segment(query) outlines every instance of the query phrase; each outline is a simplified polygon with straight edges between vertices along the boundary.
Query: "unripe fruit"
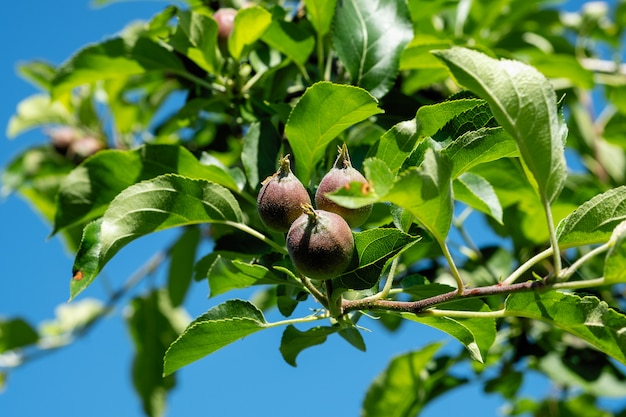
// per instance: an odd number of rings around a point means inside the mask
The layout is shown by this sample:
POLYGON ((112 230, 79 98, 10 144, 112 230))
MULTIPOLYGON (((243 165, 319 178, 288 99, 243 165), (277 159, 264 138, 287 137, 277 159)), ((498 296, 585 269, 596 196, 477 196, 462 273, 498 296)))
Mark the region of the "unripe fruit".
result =
POLYGON ((217 21, 218 25, 218 38, 221 40, 226 40, 229 36, 233 29, 235 17, 237 13, 237 10, 230 8, 220 8, 213 14, 213 18, 217 21))
POLYGON ((292 262, 299 272, 311 279, 318 280, 325 280, 335 278, 345 271, 351 261, 354 250, 354 240, 351 229, 343 218, 337 214, 321 210, 315 210, 310 206, 304 206, 304 213, 293 222, 286 237, 287 248, 292 262))
POLYGON ((328 198, 326 194, 336 191, 341 188, 348 187, 351 182, 359 182, 363 184, 363 187, 369 187, 367 180, 359 171, 352 167, 346 145, 339 150, 339 154, 332 169, 324 176, 319 185, 315 195, 316 208, 336 213, 343 217, 352 228, 359 227, 366 221, 370 214, 373 206, 369 205, 354 209, 341 206, 328 198))
POLYGON ((278 232, 287 232, 292 224, 302 213, 302 204, 311 204, 310 196, 305 188, 295 175, 291 171, 288 155, 280 159, 280 166, 277 172, 263 181, 263 185, 257 197, 258 211, 260 217, 264 225, 270 230, 278 232))

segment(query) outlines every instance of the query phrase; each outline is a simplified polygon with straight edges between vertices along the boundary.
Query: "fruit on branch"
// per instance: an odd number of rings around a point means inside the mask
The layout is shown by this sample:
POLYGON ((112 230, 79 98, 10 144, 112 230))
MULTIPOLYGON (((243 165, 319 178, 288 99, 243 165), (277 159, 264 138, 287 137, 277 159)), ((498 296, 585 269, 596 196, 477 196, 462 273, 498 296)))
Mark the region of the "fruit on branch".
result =
POLYGON ((346 221, 340 216, 334 213, 322 210, 314 210, 311 205, 303 206, 304 213, 293 222, 287 235, 286 242, 289 255, 292 262, 298 271, 311 279, 318 280, 325 280, 334 278, 342 274, 350 264, 354 251, 354 240, 352 232, 346 221))
POLYGON ((339 150, 339 154, 332 169, 324 176, 319 185, 315 195, 316 208, 336 213, 343 217, 352 228, 359 227, 366 221, 370 214, 372 209, 372 205, 368 205, 355 209, 342 206, 329 199, 326 194, 336 191, 343 187, 348 188, 352 182, 358 182, 362 184, 362 188, 367 188, 369 185, 365 177, 356 169, 352 167, 348 151, 345 143, 339 150))
POLYGON ((287 232, 292 224, 302 213, 302 204, 311 204, 311 199, 305 187, 291 171, 290 166, 289 155, 286 156, 280 159, 279 168, 277 172, 263 181, 262 186, 257 198, 258 212, 261 220, 266 227, 270 230, 278 232, 287 232))
POLYGON ((58 153, 65 156, 70 160, 78 164, 83 160, 99 151, 105 149, 106 145, 103 140, 97 138, 92 135, 87 135, 75 127, 64 126, 49 130, 47 133, 51 142, 58 153))
POLYGON ((228 38, 233 29, 235 17, 237 13, 237 10, 230 8, 220 8, 213 14, 213 18, 217 21, 218 25, 218 38, 223 41, 228 38))

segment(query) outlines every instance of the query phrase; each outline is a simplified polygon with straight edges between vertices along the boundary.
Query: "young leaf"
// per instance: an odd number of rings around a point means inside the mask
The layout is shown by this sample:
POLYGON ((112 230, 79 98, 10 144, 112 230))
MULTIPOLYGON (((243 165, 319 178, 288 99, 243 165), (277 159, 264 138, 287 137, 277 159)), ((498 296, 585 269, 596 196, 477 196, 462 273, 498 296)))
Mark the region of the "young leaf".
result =
POLYGON ((341 29, 333 30, 333 42, 337 55, 351 75, 353 84, 360 86, 369 91, 373 96, 380 98, 388 92, 396 77, 399 65, 400 57, 406 45, 413 37, 413 31, 411 23, 408 18, 408 11, 404 0, 382 0, 361 1, 350 0, 338 2, 335 14, 334 26, 341 29))
POLYGON ((166 403, 166 393, 175 386, 174 375, 163 377, 163 357, 168 347, 184 328, 188 321, 186 315, 180 310, 175 309, 170 305, 164 292, 154 291, 144 297, 131 300, 126 319, 128 328, 135 346, 135 355, 133 359, 132 370, 133 384, 141 399, 146 416, 157 417, 163 415, 166 403))
POLYGON ((248 47, 261 38, 270 25, 272 20, 272 14, 260 6, 253 6, 239 10, 235 17, 233 30, 228 39, 228 49, 231 55, 236 61, 240 60, 246 49, 248 47))
POLYGON ((384 162, 393 173, 397 173, 404 161, 412 152, 420 137, 418 130, 418 123, 416 118, 411 120, 400 122, 383 134, 380 139, 370 149, 368 153, 368 157, 375 157, 384 162))
POLYGON ((604 243, 609 240, 613 231, 617 225, 626 219, 626 186, 622 186, 610 190, 596 196, 584 203, 559 223, 556 231, 560 247, 567 247, 604 243))
POLYGON ((599 350, 626 365, 626 336, 623 330, 626 326, 626 316, 608 306, 606 302, 592 296, 581 297, 577 295, 552 291, 542 293, 538 292, 516 293, 509 295, 505 303, 506 315, 524 317, 543 321, 560 328, 586 341, 599 350))
POLYGON ((292 325, 289 325, 284 332, 281 340, 280 351, 285 361, 289 364, 295 367, 297 366, 296 361, 297 357, 304 349, 324 343, 329 335, 339 331, 339 327, 335 327, 321 326, 312 328, 305 331, 300 331, 292 325))
POLYGON ((422 238, 419 236, 412 236, 394 228, 379 228, 375 229, 371 229, 361 232, 354 233, 355 249, 355 255, 351 264, 348 268, 349 271, 332 281, 335 288, 344 288, 354 290, 362 290, 369 289, 376 285, 386 264, 395 257, 402 251, 408 248, 413 244, 422 238))
POLYGON ((286 55, 290 59, 301 66, 305 64, 313 50, 315 46, 315 40, 312 34, 304 30, 299 26, 294 23, 281 20, 273 20, 268 28, 261 38, 267 44, 286 55))
POLYGON ((200 163, 191 152, 180 146, 174 145, 145 145, 137 149, 129 151, 113 150, 101 151, 81 164, 66 177, 61 185, 58 195, 53 234, 71 225, 84 223, 102 215, 115 196, 128 187, 138 182, 169 173, 178 173, 189 177, 205 179, 224 186, 233 191, 238 191, 238 186, 230 174, 217 166, 207 166, 200 163), (125 167, 121 171, 118 167, 125 167))
POLYGON ((549 202, 553 202, 563 187, 567 174, 564 150, 564 122, 559 116, 554 90, 548 80, 534 68, 517 61, 493 59, 481 53, 460 47, 453 47, 452 49, 435 52, 436 56, 443 60, 459 83, 469 89, 488 102, 498 123, 515 139, 523 161, 537 184, 541 196, 549 202), (523 90, 518 86, 524 86, 523 90))
POLYGON ((504 131, 500 126, 496 128, 481 128, 475 131, 471 131, 464 134, 452 142, 442 151, 451 161, 453 165, 451 177, 455 178, 479 164, 492 161, 503 158, 519 156, 517 146, 513 138, 504 131))
POLYGON ((224 303, 216 306, 194 320, 187 328, 170 346, 164 355, 164 375, 169 375, 175 371, 220 349, 235 341, 241 339, 267 327, 268 325, 261 311, 251 303, 241 300, 229 300, 224 303))
POLYGON ((293 151, 295 162, 295 174, 306 186, 309 182, 313 171, 317 163, 323 158, 327 145, 340 133, 354 124, 362 121, 371 116, 383 112, 378 106, 375 98, 366 91, 357 87, 326 82, 319 82, 308 88, 292 110, 285 127, 285 133, 293 151))
POLYGON ((330 30, 335 11, 337 0, 306 0, 304 1, 307 13, 307 16, 317 33, 319 38, 324 37, 330 30))
POLYGON ((218 24, 214 19, 199 13, 192 12, 185 10, 178 10, 178 17, 179 20, 177 30, 170 42, 176 50, 184 54, 206 71, 215 74, 218 70, 218 59, 217 46, 218 24))
MULTIPOLYGON (((495 319, 491 318, 465 318, 441 317, 425 315, 417 315, 410 313, 401 313, 402 317, 414 321, 421 323, 440 330, 452 336, 461 342, 469 352, 472 358, 484 364, 489 348, 493 345, 496 335, 495 319)), ((478 311, 485 312, 490 311, 487 305, 479 300, 465 300, 457 302, 453 302, 445 304, 445 309, 468 311, 478 311)))
POLYGON ((425 154, 422 166, 410 168, 401 174, 396 181, 393 187, 384 198, 390 202, 409 210, 423 227, 427 229, 439 242, 443 242, 447 236, 452 220, 453 210, 452 189, 450 176, 452 167, 446 158, 429 148, 425 154))
POLYGON ((464 99, 450 100, 435 104, 422 106, 417 110, 416 118, 418 121, 419 132, 420 136, 432 136, 445 126, 458 115, 482 105, 486 102, 480 99, 472 98, 470 99, 464 99))
POLYGON ((610 242, 610 248, 607 254, 604 269, 604 277, 606 284, 626 283, 626 221, 622 221, 614 230, 610 242))
POLYGON ((70 298, 72 299, 92 282, 106 264, 120 249, 133 240, 150 233, 174 227, 206 222, 233 222, 237 223, 242 221, 242 213, 236 200, 226 188, 204 180, 195 180, 175 175, 165 175, 136 184, 124 190, 113 200, 102 218, 87 225, 74 263, 73 272, 74 276, 70 286, 70 298))
POLYGON ((465 203, 470 207, 485 213, 495 219, 498 223, 502 224, 502 218, 503 212, 502 207, 494 190, 490 183, 480 176, 469 172, 466 172, 458 177, 453 183, 454 198, 465 203))
POLYGON ((167 286, 169 298, 174 308, 182 304, 192 279, 196 254, 196 250, 201 238, 201 230, 197 227, 189 227, 182 234, 170 250, 170 260, 168 274, 167 286))

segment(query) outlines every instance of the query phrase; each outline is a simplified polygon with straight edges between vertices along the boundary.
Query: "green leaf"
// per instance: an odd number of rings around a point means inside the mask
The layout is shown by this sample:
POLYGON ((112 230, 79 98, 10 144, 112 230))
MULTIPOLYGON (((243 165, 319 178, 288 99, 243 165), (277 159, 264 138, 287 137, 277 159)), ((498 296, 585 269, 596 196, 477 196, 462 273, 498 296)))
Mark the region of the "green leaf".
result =
POLYGON ((567 247, 605 243, 609 240, 613 231, 617 225, 626 219, 626 186, 622 186, 610 190, 596 196, 584 203, 565 218, 558 224, 556 232, 560 247, 567 247))
POLYGON ((20 76, 46 91, 50 89, 51 82, 56 73, 56 68, 48 62, 38 60, 34 60, 24 63, 18 64, 17 70, 20 76))
POLYGON ((509 135, 500 127, 496 128, 482 128, 475 131, 468 132, 452 142, 441 152, 449 158, 453 165, 452 171, 451 175, 453 179, 474 167, 480 164, 503 158, 519 156, 517 146, 513 138, 509 135))
POLYGON ((210 290, 210 296, 214 297, 234 289, 246 288, 253 285, 258 285, 274 283, 283 283, 283 281, 277 278, 269 269, 262 265, 250 263, 235 259, 230 259, 218 254, 209 269, 207 273, 210 290))
POLYGON ((441 342, 425 346, 419 350, 407 353, 393 358, 384 371, 371 384, 366 393, 361 416, 366 417, 413 416, 417 416, 422 408, 434 397, 438 394, 435 389, 442 378, 446 378, 444 373, 433 369, 435 364, 434 357, 442 346, 441 342))
POLYGON ((126 319, 128 328, 135 346, 135 353, 132 365, 132 374, 134 387, 141 398, 144 410, 147 415, 156 417, 164 414, 167 394, 175 385, 174 375, 163 376, 163 357, 168 347, 185 327, 188 320, 185 314, 180 310, 175 309, 170 305, 164 292, 154 291, 144 297, 136 298, 131 301, 126 319))
POLYGON ((241 154, 241 160, 249 184, 252 188, 256 188, 261 181, 276 172, 277 168, 277 157, 280 147, 279 135, 269 122, 253 122, 243 138, 243 148, 241 154))
POLYGON ((604 271, 604 277, 606 284, 626 283, 626 221, 622 221, 614 230, 610 242, 610 248, 606 256, 604 271))
POLYGON ((237 61, 241 59, 247 48, 261 38, 270 25, 272 20, 272 14, 260 6, 254 6, 240 9, 235 17, 233 29, 228 40, 228 49, 232 57, 237 61))
POLYGON ((74 88, 79 86, 113 78, 120 78, 143 73, 147 71, 163 71, 184 72, 185 68, 178 58, 166 48, 149 39, 141 37, 131 40, 127 40, 119 37, 88 46, 80 50, 59 68, 57 74, 52 83, 52 96, 57 97, 63 93, 69 92, 74 88))
POLYGON ((304 1, 308 18, 315 29, 319 38, 324 37, 330 31, 335 11, 337 0, 306 0, 304 1))
POLYGON ((174 307, 179 306, 184 300, 186 294, 191 283, 193 274, 197 248, 201 238, 201 230, 197 227, 188 227, 170 249, 170 260, 169 264, 167 286, 169 299, 174 307))
POLYGON ((413 31, 411 23, 408 18, 408 10, 404 0, 374 0, 368 1, 346 0, 337 3, 334 21, 334 26, 341 29, 333 31, 333 44, 339 58, 351 75, 353 83, 371 92, 373 96, 380 98, 388 92, 396 78, 401 54, 407 44, 413 37, 413 31))
POLYGON ((11 319, 0 319, 0 353, 9 351, 37 343, 39 336, 36 330, 24 320, 20 318, 13 318, 11 319))
POLYGON ((393 187, 384 198, 390 202, 407 209, 418 221, 425 228, 440 242, 444 241, 448 233, 452 221, 453 209, 451 178, 451 165, 446 158, 429 148, 424 155, 424 160, 421 166, 409 168, 398 177, 393 187))
POLYGON ((574 294, 568 294, 555 291, 543 292, 514 293, 508 296, 505 305, 506 315, 524 317, 543 321, 562 329, 586 341, 599 350, 626 365, 626 336, 623 330, 626 326, 626 316, 608 306, 606 302, 592 296, 581 297, 574 294))
POLYGON ((29 97, 23 100, 18 104, 16 114, 12 116, 9 122, 6 133, 8 138, 12 138, 30 129, 50 125, 61 125, 68 126, 77 124, 76 119, 63 104, 57 101, 53 101, 46 95, 38 94, 29 97))
POLYGON ((102 151, 85 161, 65 178, 60 188, 57 200, 57 209, 55 215, 54 233, 69 226, 86 222, 102 215, 112 200, 124 189, 138 182, 156 177, 168 173, 176 173, 193 178, 205 179, 224 186, 233 191, 238 191, 238 186, 230 174, 218 166, 209 166, 201 164, 192 153, 179 145, 145 145, 137 149, 129 151, 113 150, 102 151), (118 167, 124 167, 123 171, 118 167))
POLYGON ((164 357, 164 375, 169 375, 175 371, 220 349, 231 343, 257 332, 268 326, 262 312, 251 303, 241 300, 229 300, 224 303, 216 306, 194 320, 178 338, 171 344, 164 357))
POLYGON ((106 263, 123 247, 131 241, 147 234, 174 227, 206 222, 216 222, 220 223, 231 222, 238 223, 242 221, 241 209, 232 194, 225 187, 203 180, 195 180, 175 175, 165 175, 130 186, 122 192, 113 200, 102 218, 88 224, 84 231, 83 237, 74 263, 73 272, 74 276, 70 286, 71 299, 86 288, 100 272, 106 263))
POLYGON ((516 140, 522 159, 536 182, 541 196, 549 202, 554 201, 563 187, 567 174, 564 152, 564 136, 566 129, 557 109, 556 96, 550 82, 534 68, 517 61, 493 59, 481 53, 460 47, 454 47, 448 50, 440 51, 434 53, 447 65, 458 82, 488 102, 498 123, 516 140))
POLYGON ((444 49, 453 45, 451 39, 441 39, 432 35, 418 33, 406 47, 401 56, 399 67, 402 71, 407 70, 426 69, 430 71, 445 70, 445 66, 436 58, 432 55, 431 51, 439 49, 444 49))
POLYGON ((339 327, 335 327, 321 326, 312 328, 305 331, 300 331, 292 325, 289 325, 284 332, 281 340, 280 351, 285 361, 289 364, 295 367, 297 366, 296 361, 297 356, 305 349, 325 342, 328 335, 335 333, 339 330, 339 327))
POLYGON ((464 99, 450 100, 435 104, 429 105, 421 106, 417 112, 416 117, 418 121, 419 134, 422 136, 432 136, 440 130, 458 115, 484 104, 484 100, 472 98, 473 99, 464 99))
MULTIPOLYGON (((496 335, 496 327, 494 318, 472 318, 444 317, 424 315, 417 315, 410 313, 400 313, 403 318, 418 322, 440 330, 452 336, 461 342, 469 352, 472 358, 482 363, 486 360, 489 348, 493 345, 496 335)), ((485 312, 490 311, 489 307, 480 300, 465 300, 447 303, 441 307, 449 310, 485 312)))
POLYGON ((217 73, 219 65, 217 46, 218 24, 214 19, 199 13, 192 12, 185 10, 178 10, 178 17, 179 20, 176 32, 170 42, 175 49, 184 54, 206 71, 213 74, 217 73))
POLYGON ((315 40, 312 34, 306 31, 294 23, 281 20, 273 20, 272 22, 261 38, 261 40, 282 53, 302 67, 306 62, 311 54, 315 46, 315 40))
POLYGON ((372 288, 379 280, 386 264, 401 252, 420 240, 421 236, 412 236, 394 228, 378 228, 354 233, 355 249, 355 256, 347 272, 332 281, 335 288, 344 288, 352 290, 363 290, 372 288))
POLYGON ((375 157, 384 162, 393 173, 397 173, 404 161, 412 152, 419 139, 418 128, 418 124, 415 118, 410 120, 401 122, 395 125, 381 136, 380 140, 375 143, 368 153, 368 157, 375 157))
POLYGON ((466 172, 458 177, 453 183, 454 198, 467 204, 468 206, 487 214, 493 218, 502 225, 502 218, 503 212, 502 207, 494 190, 490 183, 480 176, 469 172, 466 172))
POLYGON ((291 112, 285 128, 285 133, 293 152, 296 163, 295 168, 296 176, 306 185, 308 184, 316 165, 324 156, 327 145, 344 130, 382 111, 377 105, 376 99, 363 89, 356 87, 325 82, 318 82, 307 89, 291 112))

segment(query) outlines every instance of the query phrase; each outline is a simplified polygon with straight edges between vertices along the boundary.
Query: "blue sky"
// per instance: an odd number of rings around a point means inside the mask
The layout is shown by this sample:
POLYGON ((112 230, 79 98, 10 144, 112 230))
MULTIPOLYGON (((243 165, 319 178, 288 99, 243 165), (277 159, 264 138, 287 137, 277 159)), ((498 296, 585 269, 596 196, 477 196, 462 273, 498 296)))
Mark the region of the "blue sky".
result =
MULTIPOLYGON (((253 335, 183 369, 178 375, 178 384, 169 399, 169 416, 200 415, 261 415, 281 416, 358 415, 365 390, 393 356, 419 348, 432 341, 443 340, 449 352, 456 352, 461 345, 444 334, 420 325, 407 323, 400 332, 391 335, 375 323, 367 322, 373 332, 365 334, 368 353, 359 352, 337 337, 325 344, 301 353, 296 369, 284 362, 278 350, 282 329, 270 329, 253 335)), ((7 390, 0 395, 0 415, 10 417, 43 416, 142 416, 141 407, 132 387, 130 373, 132 346, 124 325, 124 308, 117 308, 86 337, 71 345, 17 369, 9 375, 7 390)), ((4 130, 17 103, 37 91, 15 74, 17 62, 38 58, 59 64, 81 47, 114 34, 131 20, 148 18, 166 6, 166 2, 124 2, 97 9, 92 8, 87 0, 66 0, 61 2, 40 1, 6 1, 3 8, 5 19, 0 28, 3 56, 0 67, 0 83, 3 93, 0 102, 0 124, 4 130)), ((20 316, 34 324, 53 318, 55 307, 67 301, 72 258, 57 238, 47 239, 51 229, 17 195, 0 202, 0 315, 9 317, 20 316)), ((496 416, 503 403, 498 396, 483 394, 479 384, 473 384, 435 401, 425 411, 423 416, 456 415, 461 412, 471 415, 496 416)), ((176 230, 143 238, 125 248, 106 268, 105 278, 113 286, 119 285, 164 243, 176 235, 176 230)), ((45 139, 40 131, 33 131, 14 139, 0 138, 0 166, 4 166, 24 149, 45 139)), ((193 318, 224 299, 208 299, 206 282, 197 283, 189 297, 189 313, 193 318)), ((550 386, 544 381, 531 377, 524 391, 546 394, 550 386)), ((105 298, 106 288, 96 281, 81 297, 105 298)))

